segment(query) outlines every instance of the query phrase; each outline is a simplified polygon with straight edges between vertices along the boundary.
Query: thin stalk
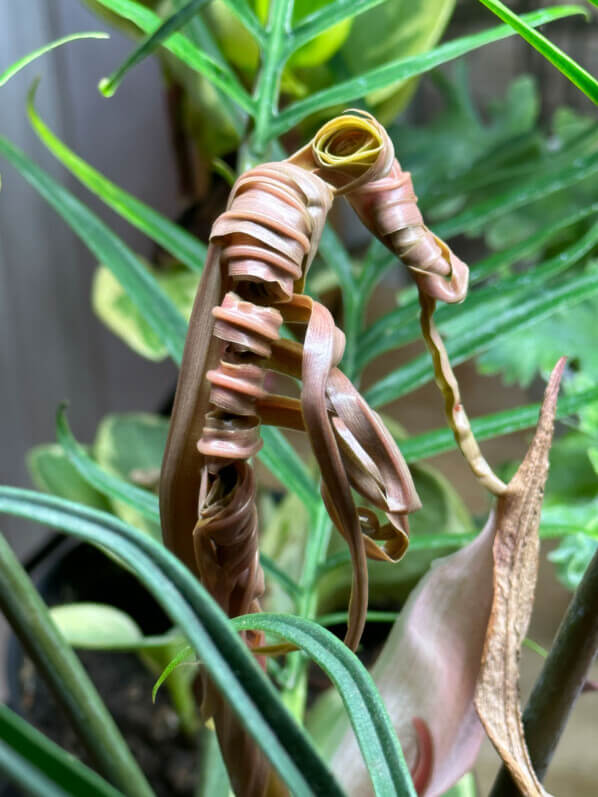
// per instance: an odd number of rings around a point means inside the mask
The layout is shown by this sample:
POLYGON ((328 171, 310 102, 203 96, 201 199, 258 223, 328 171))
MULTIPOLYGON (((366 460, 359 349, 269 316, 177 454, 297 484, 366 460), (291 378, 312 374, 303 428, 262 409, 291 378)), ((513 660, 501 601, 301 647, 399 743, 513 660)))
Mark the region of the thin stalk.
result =
POLYGON ((5 538, 0 533, 0 607, 26 650, 67 714, 81 741, 103 775, 126 794, 138 797, 153 797, 153 792, 77 656, 61 635, 51 618, 47 608, 5 538))
MULTIPOLYGON (((543 779, 574 704, 585 683, 588 671, 598 651, 598 551, 594 556, 569 606, 557 633, 556 638, 526 706, 523 716, 525 736, 532 763, 539 779, 543 779)), ((497 776, 490 797, 515 797, 520 794, 504 766, 497 776)))
POLYGON ((294 0, 272 0, 267 30, 267 40, 262 52, 262 65, 254 93, 254 99, 256 104, 255 121, 255 126, 251 139, 251 152, 254 159, 258 162, 263 159, 269 139, 273 117, 277 111, 277 99, 280 76, 284 65, 284 58, 285 48, 291 18, 293 10, 294 0))
MULTIPOLYGON (((315 511, 312 521, 313 532, 308 537, 300 583, 303 591, 297 605, 297 614, 308 619, 315 619, 317 615, 318 603, 318 578, 321 565, 325 558, 330 538, 331 524, 325 507, 322 502, 315 511)), ((282 697, 283 701, 296 718, 301 721, 304 715, 307 696, 307 668, 308 660, 303 653, 297 652, 290 655, 285 675, 287 686, 283 692, 282 697)))

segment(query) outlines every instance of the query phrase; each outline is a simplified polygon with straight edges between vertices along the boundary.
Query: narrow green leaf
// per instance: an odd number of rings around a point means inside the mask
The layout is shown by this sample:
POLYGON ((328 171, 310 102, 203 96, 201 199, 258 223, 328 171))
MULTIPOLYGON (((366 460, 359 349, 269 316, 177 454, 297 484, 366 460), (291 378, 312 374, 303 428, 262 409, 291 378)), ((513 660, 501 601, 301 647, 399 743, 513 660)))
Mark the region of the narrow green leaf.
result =
POLYGON ((467 231, 479 231, 482 226, 498 217, 569 187, 598 173, 598 151, 584 158, 575 158, 572 163, 553 172, 548 168, 541 174, 530 177, 501 193, 480 201, 453 217, 434 225, 434 232, 442 238, 449 238, 467 231))
POLYGON ((110 498, 123 501, 133 507, 151 520, 159 520, 158 496, 129 483, 117 477, 98 465, 87 453, 83 447, 77 442, 70 429, 66 416, 66 405, 61 405, 58 409, 56 419, 56 431, 57 439, 71 462, 83 478, 100 492, 110 498))
POLYGON ((68 793, 49 779, 45 774, 36 768, 16 750, 7 745, 0 738, 0 770, 8 780, 23 788, 22 793, 34 797, 67 797, 68 793))
MULTIPOLYGON (((50 783, 58 787, 60 794, 68 794, 74 797, 119 797, 121 793, 73 756, 65 751, 4 705, 0 705, 0 744, 4 749, 0 755, 0 770, 4 769, 3 764, 8 757, 6 749, 10 748, 16 756, 12 759, 19 764, 19 772, 12 774, 14 782, 29 791, 33 783, 38 781, 36 775, 30 781, 31 767, 50 783)), ((51 790, 35 792, 45 797, 49 797, 55 792, 51 790)), ((7 766, 5 774, 11 774, 7 766)))
MULTIPOLYGON (((348 617, 348 612, 336 612, 323 615, 316 618, 317 623, 325 627, 335 625, 343 624, 347 623, 348 617)), ((397 619, 398 613, 390 611, 368 611, 367 616, 367 622, 392 623, 397 619)))
POLYGON ((320 34, 337 24, 348 18, 353 18, 386 1, 384 0, 337 0, 326 4, 304 17, 301 21, 293 30, 287 41, 286 54, 289 55, 320 34))
MULTIPOLYGON (((523 38, 531 45, 595 103, 598 104, 598 81, 586 70, 573 59, 552 43, 541 33, 534 30, 526 23, 522 17, 514 13, 498 0, 479 0, 504 22, 508 24, 523 38)), ((586 18, 590 17, 586 11, 586 18)))
POLYGON ((245 645, 230 628, 229 620, 189 570, 170 552, 160 544, 108 514, 53 497, 18 488, 0 487, 0 512, 28 518, 42 524, 60 529, 79 538, 107 548, 125 562, 154 596, 174 623, 182 629, 214 682, 221 690, 242 723, 257 742, 290 789, 298 797, 326 794, 332 797, 342 797, 342 791, 320 758, 303 730, 292 718, 281 702, 278 694, 253 660, 245 645))
MULTIPOLYGON (((141 796, 150 797, 153 793, 103 702, 81 663, 59 632, 50 617, 46 606, 4 537, 0 533, 0 607, 35 664, 66 712, 81 741, 102 772, 121 788, 134 791, 141 796)), ((47 496, 48 501, 61 501, 65 500, 47 496)))
MULTIPOLYGON (((534 427, 537 423, 541 405, 536 403, 494 413, 471 420, 472 429, 477 439, 481 441, 509 434, 518 431, 534 427)), ((442 428, 399 441, 401 450, 407 461, 413 463, 457 448, 452 431, 446 428, 442 428)), ((565 418, 577 412, 586 406, 598 401, 598 386, 582 392, 559 397, 556 413, 556 419, 565 418)))
POLYGON ((142 42, 112 74, 109 78, 103 78, 99 85, 101 92, 108 97, 113 95, 128 71, 148 57, 170 37, 183 28, 210 0, 189 0, 182 8, 169 16, 149 35, 142 42))
POLYGON ((298 646, 326 672, 339 692, 358 740, 376 795, 403 796, 415 797, 415 791, 395 732, 385 707, 371 677, 359 659, 335 636, 314 622, 295 616, 261 613, 235 618, 232 622, 236 629, 257 629, 276 635, 298 646))
POLYGON ((28 96, 27 110, 31 124, 39 138, 58 160, 84 185, 123 218, 169 252, 179 261, 194 271, 202 272, 207 250, 204 244, 180 227, 109 180, 73 152, 53 133, 37 113, 34 103, 37 84, 34 84, 28 96))
MULTIPOLYGON (((484 322, 488 316, 504 313, 521 301, 521 297, 543 290, 547 281, 574 265, 598 245, 598 222, 570 246, 544 263, 524 272, 511 275, 495 283, 471 292, 463 306, 445 305, 438 308, 435 318, 440 331, 445 334, 459 336, 463 328, 475 328, 484 322)), ((402 307, 378 320, 364 335, 362 345, 358 351, 358 364, 362 367, 380 354, 416 340, 421 333, 420 325, 415 316, 417 305, 413 304, 411 321, 406 318, 409 314, 406 308, 402 307)), ((521 244, 513 248, 521 252, 521 244)))
POLYGON ((33 162, 20 150, 5 138, 0 137, 0 152, 62 217, 94 255, 111 270, 155 331, 163 340, 170 354, 177 362, 181 361, 186 331, 185 321, 173 304, 165 295, 139 259, 111 230, 80 201, 33 162))
POLYGON ((261 426, 261 434, 264 444, 258 455, 260 460, 286 488, 295 493, 302 501, 308 509, 313 510, 319 501, 319 494, 315 483, 306 466, 280 430, 274 427, 261 426))
POLYGON ((4 85, 7 81, 27 65, 46 53, 64 44, 74 41, 84 39, 109 39, 109 34, 102 32, 83 32, 68 35, 43 46, 29 53, 8 67, 4 72, 0 73, 0 87, 4 85))
MULTIPOLYGON (((271 137, 280 135, 290 129, 310 114, 325 108, 348 103, 399 81, 419 75, 481 47, 513 35, 515 31, 508 25, 501 25, 490 29, 445 43, 427 53, 396 60, 358 76, 313 94, 303 100, 294 103, 286 109, 273 121, 270 132, 271 137)), ((564 5, 533 12, 521 17, 530 26, 535 27, 558 19, 576 14, 587 14, 586 9, 579 5, 564 5)))
MULTIPOLYGON (((500 338, 515 331, 521 331, 553 313, 556 309, 570 306, 598 292, 598 277, 595 272, 568 279, 554 287, 527 298, 495 317, 491 317, 468 333, 461 333, 458 339, 447 342, 447 350, 452 363, 456 365, 483 350, 500 338)), ((418 388, 433 378, 433 369, 429 355, 426 353, 415 358, 398 370, 377 382, 366 394, 366 399, 375 407, 388 403, 418 388)))
POLYGON ((164 669, 156 681, 152 689, 152 702, 155 702, 158 691, 160 687, 166 680, 176 667, 192 658, 195 658, 195 653, 192 647, 186 645, 174 656, 164 669))
MULTIPOLYGON (((198 72, 233 99, 248 113, 253 113, 254 103, 229 67, 217 61, 199 49, 183 34, 176 32, 163 41, 162 45, 188 66, 198 72)), ((96 0, 104 7, 130 21, 146 33, 153 34, 160 28, 162 21, 158 15, 133 0, 96 0)), ((100 83, 100 89, 104 95, 109 96, 115 91, 118 84, 118 70, 111 78, 103 79, 100 83)))
POLYGON ((266 33, 254 11, 251 4, 244 0, 222 0, 230 10, 237 17, 256 40, 260 46, 264 47, 266 40, 266 33))

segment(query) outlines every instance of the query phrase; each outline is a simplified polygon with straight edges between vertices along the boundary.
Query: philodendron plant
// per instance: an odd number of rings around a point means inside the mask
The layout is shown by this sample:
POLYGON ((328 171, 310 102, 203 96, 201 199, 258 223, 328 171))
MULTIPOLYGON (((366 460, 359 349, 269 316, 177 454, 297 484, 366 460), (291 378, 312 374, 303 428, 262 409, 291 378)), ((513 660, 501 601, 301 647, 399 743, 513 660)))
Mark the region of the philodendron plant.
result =
MULTIPOLYGON (((118 334, 149 360, 170 356, 181 368, 172 416, 111 416, 103 421, 91 448, 78 444, 60 407, 57 418, 58 444, 30 452, 31 473, 42 492, 0 487, 0 510, 42 523, 100 547, 136 576, 173 622, 170 633, 151 638, 114 606, 80 604, 47 609, 5 541, 0 539, 0 604, 27 651, 65 710, 99 774, 71 757, 4 706, 0 711, 0 768, 30 794, 152 795, 153 791, 71 648, 134 649, 167 686, 186 734, 202 736, 197 795, 355 795, 476 794, 470 774, 485 730, 505 765, 492 793, 538 795, 552 752, 598 645, 598 558, 590 561, 523 718, 518 697, 519 659, 533 604, 540 536, 597 538, 593 527, 549 483, 547 512, 541 512, 555 417, 581 416, 579 435, 591 425, 598 387, 569 368, 559 349, 537 365, 551 372, 543 402, 469 420, 452 366, 483 353, 508 359, 508 341, 577 303, 580 308, 597 297, 598 279, 589 257, 598 244, 595 189, 598 135, 582 118, 546 145, 525 109, 530 84, 517 83, 499 115, 486 127, 473 110, 462 81, 435 76, 447 98, 446 119, 413 136, 438 142, 422 154, 411 140, 414 181, 398 162, 402 146, 369 111, 404 82, 516 30, 593 100, 598 99, 598 82, 536 30, 539 25, 586 9, 561 5, 518 17, 499 2, 482 1, 506 23, 369 69, 314 90, 301 68, 309 42, 342 74, 342 47, 352 23, 385 4, 380 0, 300 4, 279 0, 266 5, 227 0, 206 11, 207 2, 174 3, 166 19, 134 0, 100 0, 94 4, 148 34, 125 64, 99 86, 109 96, 130 68, 160 46, 213 91, 237 123, 236 168, 219 163, 232 185, 227 207, 213 220, 208 246, 111 182, 59 141, 37 112, 31 90, 28 115, 38 137, 85 186, 173 257, 161 270, 141 260, 83 204, 6 139, 0 139, 0 153, 51 204, 100 261, 93 304, 118 334), (413 437, 378 408, 436 379, 448 426, 413 437), (422 459, 458 447, 493 504, 482 532, 451 485, 422 459), (512 478, 497 474, 483 456, 477 441, 536 426, 536 434, 512 478), (363 258, 354 258, 326 219, 337 196, 344 196, 374 238, 363 258), (429 350, 359 391, 365 369, 375 358, 422 336, 429 350), (404 267, 412 277, 389 314, 365 323, 371 297, 385 276, 404 267), (459 234, 482 235, 496 251, 470 269, 443 240, 459 234), (394 624, 370 673, 355 653, 368 621, 394 624), (310 660, 324 671, 334 687, 308 702, 310 660), (515 213, 528 225, 512 241, 499 224, 515 213), (246 58, 226 37, 241 26, 252 43, 246 58), (341 293, 342 328, 325 300, 341 293), (568 211, 551 220, 551 204, 565 203, 568 211), (344 642, 325 627, 345 624, 344 642), (285 431, 304 432, 307 447, 285 431), (445 151, 455 156, 447 171, 445 151)), ((61 41, 25 58, 0 77, 0 84, 27 62, 61 41)))

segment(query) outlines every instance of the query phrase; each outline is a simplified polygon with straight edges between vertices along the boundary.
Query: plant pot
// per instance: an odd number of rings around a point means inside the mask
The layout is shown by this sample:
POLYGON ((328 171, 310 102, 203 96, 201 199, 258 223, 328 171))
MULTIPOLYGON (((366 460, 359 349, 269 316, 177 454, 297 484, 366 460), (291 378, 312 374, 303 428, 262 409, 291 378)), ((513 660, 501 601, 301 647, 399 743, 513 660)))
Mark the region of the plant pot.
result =
MULTIPOLYGON (((84 650, 78 654, 158 797, 187 797, 193 794, 197 756, 197 746, 181 732, 177 715, 171 707, 167 690, 159 690, 154 706, 151 695, 155 677, 134 653, 96 651, 84 650)), ((159 634, 171 627, 168 618, 134 577, 96 548, 57 535, 31 562, 28 569, 41 595, 49 606, 80 601, 106 603, 127 612, 146 634, 159 634)), ((11 635, 5 655, 10 707, 58 744, 89 764, 87 757, 67 719, 28 658, 24 655, 18 639, 11 635)), ((16 797, 21 794, 14 786, 0 786, 0 797, 16 797)))

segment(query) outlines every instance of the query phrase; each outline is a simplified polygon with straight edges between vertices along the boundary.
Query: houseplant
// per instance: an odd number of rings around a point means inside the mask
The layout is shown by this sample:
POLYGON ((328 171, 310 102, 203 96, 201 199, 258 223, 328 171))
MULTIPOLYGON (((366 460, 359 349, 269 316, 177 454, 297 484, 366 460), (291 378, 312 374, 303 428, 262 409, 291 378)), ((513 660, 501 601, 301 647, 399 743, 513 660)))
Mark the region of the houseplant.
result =
MULTIPOLYGON (((189 641, 208 672, 231 697, 234 710, 262 746, 282 778, 298 793, 338 788, 298 725, 294 722, 212 601, 185 569, 156 542, 125 525, 121 516, 148 519, 155 529, 157 503, 152 493, 100 466, 76 444, 61 413, 58 424, 61 444, 86 481, 110 499, 112 512, 101 512, 49 497, 5 489, 1 508, 46 522, 104 545, 136 571, 189 641)), ((541 266, 530 272, 506 274, 495 286, 484 285, 465 307, 444 315, 442 331, 455 336, 448 349, 456 362, 559 309, 591 297, 596 288, 594 273, 564 272, 575 257, 582 258, 595 246, 595 230, 587 224, 592 211, 582 189, 597 168, 592 131, 582 130, 570 140, 562 139, 558 156, 539 151, 540 175, 504 160, 504 151, 497 151, 494 172, 487 151, 479 155, 482 163, 466 164, 454 178, 464 209, 443 221, 443 235, 474 229, 572 186, 581 187, 580 210, 545 229, 536 229, 477 267, 475 281, 507 268, 525 253, 544 252, 548 243, 555 248, 541 266), (498 187, 490 200, 475 199, 484 180, 498 187), (559 232, 575 229, 573 244, 559 232)), ((255 122, 239 149, 239 170, 281 154, 274 139, 318 110, 360 98, 363 93, 386 87, 510 32, 505 26, 440 47, 430 53, 378 68, 334 87, 311 93, 276 114, 273 110, 282 54, 346 18, 348 9, 335 3, 313 12, 291 37, 286 34, 288 3, 273 3, 268 27, 263 29, 244 3, 229 4, 263 45, 263 59, 253 100, 231 67, 217 66, 174 28, 197 18, 189 15, 201 5, 193 2, 169 19, 154 38, 142 43, 141 55, 151 52, 158 38, 239 104, 255 122)), ((289 591, 303 619, 263 616, 263 628, 299 643, 328 671, 345 699, 379 793, 409 792, 412 787, 397 742, 374 688, 357 660, 315 623, 319 575, 345 564, 342 553, 322 568, 328 540, 328 522, 321 509, 313 476, 281 433, 265 429, 262 457, 286 486, 305 502, 311 531, 299 584, 265 558, 267 572, 289 591), (373 772, 374 760, 385 760, 385 772, 373 772)), ((82 205, 7 142, 1 141, 1 153, 31 181, 77 231, 124 288, 142 320, 125 310, 129 335, 154 356, 180 357, 186 326, 175 301, 186 307, 185 277, 179 268, 156 276, 82 205)), ((394 346, 417 333, 415 297, 403 294, 400 306, 373 331, 361 334, 366 300, 376 281, 391 263, 374 244, 358 271, 331 230, 327 232, 319 249, 331 274, 322 268, 322 284, 341 284, 346 338, 345 368, 356 381, 367 360, 385 351, 381 328, 394 346)), ((60 143, 36 113, 32 97, 29 111, 35 128, 48 145, 82 181, 195 273, 200 269, 206 251, 199 242, 105 180, 60 143)), ((9 591, 33 599, 30 587, 22 577, 5 586, 6 610, 66 704, 79 728, 85 724, 76 707, 89 705, 91 690, 38 602, 29 604, 38 621, 34 635, 16 606, 8 607, 9 591), (83 691, 74 702, 71 694, 75 678, 83 691)), ((4 721, 16 740, 5 764, 16 778, 15 754, 45 774, 23 768, 28 788, 48 775, 47 760, 59 762, 51 772, 67 790, 68 778, 88 778, 96 789, 108 788, 66 759, 6 712, 4 721)), ((147 788, 94 699, 103 727, 88 727, 87 744, 97 752, 98 739, 121 755, 100 755, 103 771, 121 788, 144 794, 147 788)), ((407 392, 432 377, 431 365, 424 356, 370 388, 369 400, 381 404, 407 392)), ((283 699, 298 719, 305 714, 307 660, 295 653, 275 676, 283 685, 283 699)), ((479 437, 534 425, 538 407, 510 411, 474 424, 479 437)), ((453 445, 449 429, 406 441, 402 448, 409 461, 453 445)), ((160 23, 139 4, 120 1, 103 3, 151 30, 160 23)), ((595 82, 542 40, 537 44, 590 93, 595 92, 595 82)), ((587 408, 596 398, 596 390, 584 383, 582 392, 571 392, 559 406, 561 416, 587 408)), ((464 535, 442 535, 420 539, 421 548, 447 551, 464 543, 464 535)), ((581 9, 569 6, 535 13, 523 21, 522 33, 533 39, 528 23, 537 24, 581 9)), ((446 184, 430 191, 440 206, 451 189, 446 184)), ((5 571, 17 576, 18 566, 5 551, 5 571)), ((156 641, 131 639, 130 647, 151 647, 156 641)), ((567 524, 556 517, 552 529, 563 530, 567 524)), ((114 78, 102 84, 108 94, 117 82, 114 78)))

